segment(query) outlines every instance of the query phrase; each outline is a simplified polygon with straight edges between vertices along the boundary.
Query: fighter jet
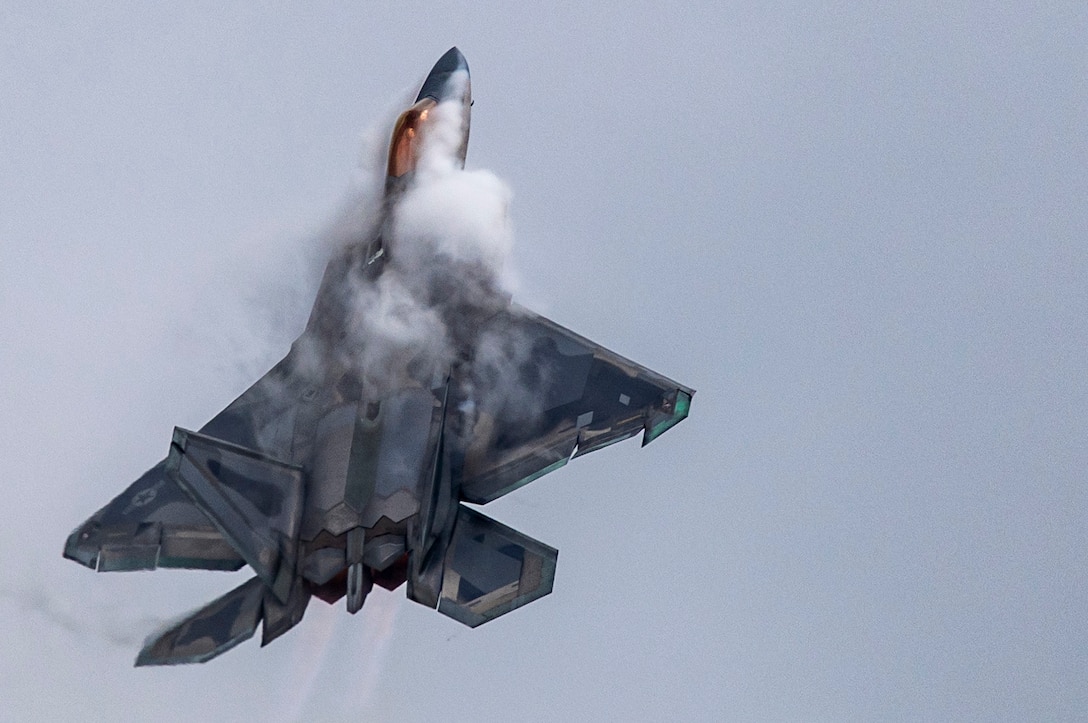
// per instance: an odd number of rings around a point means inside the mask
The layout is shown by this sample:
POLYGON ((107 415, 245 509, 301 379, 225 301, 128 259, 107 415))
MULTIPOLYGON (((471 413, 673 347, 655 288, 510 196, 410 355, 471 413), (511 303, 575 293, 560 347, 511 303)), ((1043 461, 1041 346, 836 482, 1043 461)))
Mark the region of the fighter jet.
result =
POLYGON ((63 556, 100 572, 178 568, 234 571, 248 564, 256 576, 165 630, 148 637, 136 666, 206 662, 252 636, 263 621, 263 646, 298 624, 313 596, 331 604, 345 597, 348 612, 357 613, 374 584, 393 590, 405 583, 408 597, 473 628, 552 592, 558 551, 489 518, 465 503, 482 506, 565 465, 571 459, 642 433, 644 446, 687 417, 693 390, 618 355, 517 304, 472 263, 455 263, 415 278, 403 263, 413 253, 394 225, 400 203, 418 180, 418 165, 439 117, 455 117, 459 136, 442 151, 455 171, 464 167, 472 99, 467 61, 454 47, 433 66, 413 103, 396 121, 389 146, 383 200, 368 233, 343 245, 328 263, 307 325, 285 358, 197 432, 175 428, 167 456, 68 536, 63 556), (361 315, 375 313, 358 298, 395 280, 437 319, 442 344, 419 343, 419 334, 378 354, 357 354, 372 341, 359 333, 361 315))

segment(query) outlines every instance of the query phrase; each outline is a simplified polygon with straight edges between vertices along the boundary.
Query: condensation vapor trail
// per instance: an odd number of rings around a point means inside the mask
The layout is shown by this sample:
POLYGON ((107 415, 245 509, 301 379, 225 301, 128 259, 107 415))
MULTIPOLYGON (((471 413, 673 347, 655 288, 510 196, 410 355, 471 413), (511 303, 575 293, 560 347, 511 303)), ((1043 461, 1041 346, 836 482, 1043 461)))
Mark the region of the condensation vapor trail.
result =
POLYGON ((363 649, 368 652, 362 667, 361 685, 358 690, 358 704, 357 709, 364 710, 368 707, 380 679, 394 629, 395 621, 403 600, 394 593, 386 594, 372 595, 372 599, 367 602, 370 607, 368 619, 363 631, 363 649))
POLYGON ((270 712, 277 714, 283 710, 288 711, 283 720, 295 721, 302 720, 306 711, 310 709, 315 692, 315 687, 329 663, 333 639, 342 615, 342 610, 331 608, 311 611, 312 620, 307 620, 306 640, 297 648, 301 651, 295 659, 288 682, 286 694, 287 700, 279 710, 270 712), (293 683, 302 683, 296 687, 293 683))
POLYGON ((5 587, 0 589, 0 598, 9 599, 24 611, 37 614, 53 625, 80 636, 94 636, 119 647, 128 648, 143 641, 145 633, 165 624, 167 618, 144 615, 127 615, 115 605, 98 606, 94 609, 88 609, 86 600, 81 600, 78 605, 51 594, 39 587, 18 589, 5 587))
POLYGON ((363 610, 356 618, 346 618, 338 607, 321 609, 307 630, 307 639, 300 647, 301 652, 296 658, 285 703, 273 712, 276 718, 283 714, 283 720, 302 721, 311 719, 314 711, 328 711, 327 707, 318 702, 321 698, 335 697, 333 710, 363 711, 368 709, 384 668, 398 612, 403 601, 397 594, 378 589, 371 593, 363 610), (331 686, 327 689, 322 687, 322 682, 331 686), (344 676, 344 668, 352 672, 344 676))

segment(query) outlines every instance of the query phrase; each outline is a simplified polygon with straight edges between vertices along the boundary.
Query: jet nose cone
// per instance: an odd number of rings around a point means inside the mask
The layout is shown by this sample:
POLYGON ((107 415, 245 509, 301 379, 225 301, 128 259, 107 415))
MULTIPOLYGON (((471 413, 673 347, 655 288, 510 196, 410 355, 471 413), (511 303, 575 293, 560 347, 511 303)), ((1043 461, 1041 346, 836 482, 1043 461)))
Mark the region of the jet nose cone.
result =
POLYGON ((469 72, 467 61, 457 47, 452 47, 438 60, 429 73, 416 99, 416 103, 426 97, 433 98, 436 102, 441 102, 457 94, 459 89, 450 88, 447 82, 451 76, 459 71, 469 72))

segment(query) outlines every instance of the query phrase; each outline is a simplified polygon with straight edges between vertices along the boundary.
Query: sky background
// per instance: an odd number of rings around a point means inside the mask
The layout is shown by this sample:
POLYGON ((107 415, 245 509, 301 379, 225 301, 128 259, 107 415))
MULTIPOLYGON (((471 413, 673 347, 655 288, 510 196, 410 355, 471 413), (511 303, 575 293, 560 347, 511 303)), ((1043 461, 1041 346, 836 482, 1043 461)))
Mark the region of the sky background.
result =
POLYGON ((915 3, 847 10, 834 3, 561 4, 536 11, 499 3, 185 3, 178 7, 7 2, 0 5, 0 442, 5 510, 0 529, 0 720, 90 719, 565 720, 995 720, 1085 718, 1088 714, 1088 10, 1084 3, 915 3), (282 356, 303 326, 322 263, 320 237, 347 198, 366 129, 454 43, 468 56, 475 100, 468 167, 491 169, 512 186, 519 301, 598 342, 697 389, 689 419, 644 450, 632 441, 586 457, 489 506, 486 514, 560 549, 554 594, 476 630, 378 589, 356 617, 314 600, 302 624, 266 649, 253 640, 202 667, 132 669, 145 634, 237 585, 250 575, 179 571, 98 575, 60 557, 66 535, 166 452, 173 426, 198 428, 282 356))

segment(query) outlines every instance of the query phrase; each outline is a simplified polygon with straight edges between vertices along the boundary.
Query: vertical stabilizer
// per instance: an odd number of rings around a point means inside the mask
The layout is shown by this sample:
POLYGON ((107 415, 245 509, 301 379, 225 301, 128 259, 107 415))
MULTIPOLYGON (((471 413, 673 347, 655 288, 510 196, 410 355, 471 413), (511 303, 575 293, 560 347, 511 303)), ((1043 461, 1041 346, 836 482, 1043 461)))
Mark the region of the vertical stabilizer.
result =
POLYGON ((301 468, 271 459, 261 453, 207 436, 176 428, 165 472, 191 497, 193 502, 211 521, 282 603, 287 603, 295 570, 303 494, 303 478, 301 468))

